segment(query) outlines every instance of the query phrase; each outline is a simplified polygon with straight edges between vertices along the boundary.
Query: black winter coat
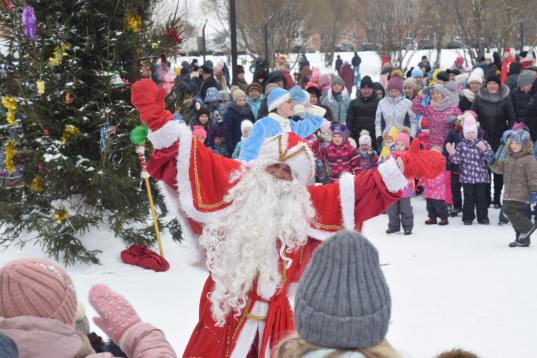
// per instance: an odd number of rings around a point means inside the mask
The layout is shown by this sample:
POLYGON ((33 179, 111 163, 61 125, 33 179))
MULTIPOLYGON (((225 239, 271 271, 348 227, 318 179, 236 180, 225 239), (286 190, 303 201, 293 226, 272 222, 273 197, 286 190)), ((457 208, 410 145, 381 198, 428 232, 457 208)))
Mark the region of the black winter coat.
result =
POLYGON ((458 106, 462 113, 463 112, 469 110, 472 108, 473 102, 471 102, 464 94, 460 96, 460 97, 458 106))
POLYGON ((530 95, 523 92, 517 87, 512 91, 510 95, 513 103, 516 119, 516 121, 520 122, 524 122, 524 124, 528 125, 528 120, 529 112, 528 114, 529 106, 530 95))
POLYGON ((353 99, 350 103, 348 108, 346 121, 347 127, 350 132, 350 136, 358 142, 360 131, 364 129, 368 130, 374 143, 375 129, 375 118, 379 99, 374 90, 370 97, 364 97, 359 94, 357 98, 353 99))
POLYGON ((495 152, 498 147, 503 132, 512 126, 516 119, 512 101, 509 95, 510 91, 506 85, 502 85, 500 89, 499 95, 494 96, 489 93, 486 87, 481 87, 478 92, 477 96, 472 106, 472 110, 477 113, 479 122, 482 128, 488 135, 490 145, 495 152))
POLYGON ((254 124, 255 119, 252 111, 248 103, 244 108, 240 108, 234 103, 230 103, 228 107, 223 116, 223 118, 226 129, 227 134, 226 139, 226 144, 229 153, 233 153, 234 150, 237 144, 241 139, 242 135, 241 128, 241 122, 246 119, 250 120, 254 124))

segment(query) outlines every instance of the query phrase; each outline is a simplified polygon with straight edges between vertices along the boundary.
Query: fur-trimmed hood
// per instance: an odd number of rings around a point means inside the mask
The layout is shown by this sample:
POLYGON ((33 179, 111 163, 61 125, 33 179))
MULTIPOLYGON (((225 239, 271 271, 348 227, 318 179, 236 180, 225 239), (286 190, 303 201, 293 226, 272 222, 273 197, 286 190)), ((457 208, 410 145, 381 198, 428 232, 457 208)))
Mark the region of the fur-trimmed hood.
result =
POLYGON ((477 95, 483 100, 490 103, 497 103, 503 100, 509 96, 510 92, 510 91, 509 87, 504 84, 502 84, 500 88, 499 95, 494 95, 490 94, 486 87, 486 86, 481 87, 478 91, 477 95))

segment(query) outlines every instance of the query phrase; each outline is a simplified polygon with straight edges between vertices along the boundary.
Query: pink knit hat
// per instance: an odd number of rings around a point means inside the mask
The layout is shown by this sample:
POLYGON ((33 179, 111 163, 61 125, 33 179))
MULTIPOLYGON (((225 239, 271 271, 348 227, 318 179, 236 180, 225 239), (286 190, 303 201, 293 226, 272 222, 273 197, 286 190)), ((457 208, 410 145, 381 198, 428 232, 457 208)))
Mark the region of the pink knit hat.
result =
POLYGON ((399 142, 403 142, 405 145, 405 146, 407 150, 410 146, 410 138, 407 133, 402 132, 397 135, 395 139, 395 143, 399 142))
POLYGON ((194 126, 193 130, 193 134, 197 139, 200 135, 201 136, 205 139, 207 139, 207 133, 203 126, 199 125, 195 126, 194 126))
POLYGON ((75 288, 69 276, 64 269, 56 264, 46 260, 35 258, 12 261, 0 269, 0 317, 8 318, 26 315, 59 320, 66 324, 74 326, 77 303, 75 288))

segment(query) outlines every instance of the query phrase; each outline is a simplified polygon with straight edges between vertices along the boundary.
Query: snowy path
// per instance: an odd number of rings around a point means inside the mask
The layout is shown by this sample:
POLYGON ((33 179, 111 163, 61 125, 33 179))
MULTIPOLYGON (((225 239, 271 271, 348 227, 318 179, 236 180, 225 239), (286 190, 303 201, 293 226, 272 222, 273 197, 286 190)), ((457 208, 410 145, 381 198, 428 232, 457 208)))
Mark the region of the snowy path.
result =
MULTIPOLYGON (((392 294, 393 309, 388 338, 394 346, 417 358, 433 357, 435 353, 454 347, 465 347, 485 358, 533 358, 537 356, 536 324, 537 320, 537 284, 533 275, 537 272, 537 247, 509 249, 507 245, 514 235, 511 227, 495 226, 499 210, 489 209, 490 226, 474 225, 469 227, 463 226, 459 218, 454 220, 447 227, 425 226, 425 202, 421 197, 413 200, 415 215, 414 234, 410 237, 399 234, 388 235, 384 233, 387 225, 387 217, 382 215, 366 223, 364 233, 378 248, 383 266, 392 294)), ((87 301, 87 293, 92 284, 105 283, 129 298, 143 319, 163 329, 178 352, 182 353, 197 319, 198 298, 206 276, 203 271, 188 264, 188 249, 173 243, 165 236, 165 249, 172 266, 169 272, 159 274, 121 264, 118 253, 124 246, 107 231, 89 233, 85 238, 87 246, 105 251, 101 256, 103 266, 82 266, 69 269, 81 298, 90 316, 94 314, 87 301)), ((0 254, 0 265, 12 259, 33 256, 43 256, 37 248, 29 246, 22 251, 12 247, 0 254)))

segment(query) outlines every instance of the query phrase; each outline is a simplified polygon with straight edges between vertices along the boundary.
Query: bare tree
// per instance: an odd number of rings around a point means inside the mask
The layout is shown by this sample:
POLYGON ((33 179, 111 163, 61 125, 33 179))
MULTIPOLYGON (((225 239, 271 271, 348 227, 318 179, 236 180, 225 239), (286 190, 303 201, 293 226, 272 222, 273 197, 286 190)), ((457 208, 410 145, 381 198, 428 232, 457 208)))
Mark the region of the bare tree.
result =
MULTIPOLYGON (((258 0, 237 0, 237 26, 239 46, 254 55, 264 55, 264 37, 263 26, 270 17, 269 30, 269 53, 280 52, 288 52, 295 46, 304 43, 304 34, 305 22, 309 19, 310 13, 306 4, 306 0, 274 0, 269 2, 258 0)), ((214 14, 218 24, 218 33, 229 38, 229 0, 206 0, 203 7, 204 12, 214 14)))

